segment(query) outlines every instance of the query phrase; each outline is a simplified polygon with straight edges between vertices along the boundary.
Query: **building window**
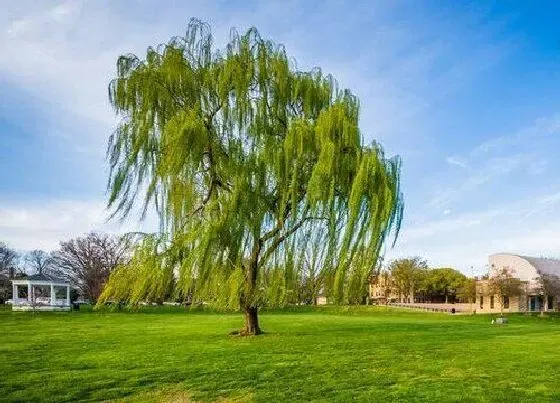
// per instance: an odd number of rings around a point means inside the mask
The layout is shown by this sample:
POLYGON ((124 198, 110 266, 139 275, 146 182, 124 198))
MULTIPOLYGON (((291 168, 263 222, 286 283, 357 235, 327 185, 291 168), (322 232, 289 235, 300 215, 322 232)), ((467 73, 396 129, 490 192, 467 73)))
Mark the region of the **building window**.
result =
POLYGON ((490 309, 494 309, 494 296, 490 296, 490 309))
POLYGON ((482 296, 480 296, 480 308, 483 309, 484 299, 484 297, 482 296))
POLYGON ((503 308, 505 309, 509 309, 509 296, 503 296, 503 308))
POLYGON ((552 296, 548 296, 547 307, 548 310, 554 310, 554 297, 552 296))

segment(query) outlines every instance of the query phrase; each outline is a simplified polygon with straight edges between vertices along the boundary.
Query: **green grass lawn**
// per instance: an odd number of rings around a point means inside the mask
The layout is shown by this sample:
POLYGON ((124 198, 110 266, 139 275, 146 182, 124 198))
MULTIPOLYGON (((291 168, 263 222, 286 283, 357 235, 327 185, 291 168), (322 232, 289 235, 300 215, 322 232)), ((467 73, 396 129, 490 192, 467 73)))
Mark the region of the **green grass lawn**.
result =
POLYGON ((299 401, 320 400, 343 401, 473 401, 560 401, 560 317, 545 318, 511 315, 509 325, 501 327, 490 325, 490 316, 456 316, 367 307, 347 308, 329 308, 262 313, 261 324, 266 335, 244 338, 227 334, 242 326, 241 315, 181 311, 130 313, 98 313, 86 312, 30 314, 0 311, 0 401, 92 401, 109 400, 140 401, 299 401))

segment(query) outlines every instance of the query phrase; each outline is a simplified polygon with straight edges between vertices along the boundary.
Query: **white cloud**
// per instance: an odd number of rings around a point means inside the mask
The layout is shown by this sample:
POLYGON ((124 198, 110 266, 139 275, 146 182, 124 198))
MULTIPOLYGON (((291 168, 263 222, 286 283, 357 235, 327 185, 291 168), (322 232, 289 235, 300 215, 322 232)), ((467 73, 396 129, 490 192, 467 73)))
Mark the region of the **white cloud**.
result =
POLYGON ((448 156, 447 158, 446 156, 446 161, 448 164, 458 166, 462 168, 467 169, 469 168, 468 164, 459 157, 448 156))
POLYGON ((468 176, 461 181, 459 185, 454 185, 438 189, 438 195, 433 198, 427 205, 431 207, 440 208, 449 204, 454 201, 462 198, 475 190, 481 186, 497 178, 505 175, 517 169, 524 164, 533 159, 533 155, 518 154, 507 157, 496 157, 481 165, 477 170, 473 170, 468 176))
POLYGON ((97 228, 103 224, 105 215, 102 203, 78 201, 61 200, 42 203, 30 203, 22 202, 18 203, 8 202, 3 202, 0 208, 0 238, 10 244, 14 248, 26 250, 35 248, 49 250, 55 249, 60 241, 89 231, 97 228))
POLYGON ((225 11, 209 2, 192 1, 186 7, 176 6, 174 10, 151 12, 155 4, 148 3, 120 10, 117 4, 99 1, 94 3, 76 0, 63 2, 24 3, 8 15, 14 16, 6 22, 7 30, 0 30, 0 74, 4 74, 49 104, 58 121, 67 120, 65 130, 73 135, 72 129, 86 121, 80 136, 89 136, 75 141, 94 141, 97 145, 104 141, 115 120, 107 101, 106 86, 113 75, 116 56, 126 52, 143 53, 148 45, 156 44, 182 32, 189 16, 198 16, 212 23, 219 44, 227 37, 230 25, 245 28, 254 24, 261 28, 262 32, 285 44, 289 52, 307 69, 318 65, 335 75, 343 84, 355 90, 361 98, 363 109, 362 122, 367 139, 375 138, 388 141, 392 145, 396 136, 421 135, 419 121, 426 110, 431 108, 503 58, 514 46, 513 42, 500 43, 499 47, 489 39, 500 28, 488 23, 472 28, 468 19, 451 21, 445 13, 434 15, 427 13, 423 16, 429 23, 403 23, 392 17, 402 11, 397 3, 375 5, 373 14, 371 5, 353 10, 335 2, 327 3, 322 8, 305 10, 296 3, 270 2, 251 9, 225 11), (348 25, 360 26, 366 23, 377 27, 374 35, 360 38, 351 57, 338 55, 342 49, 334 47, 328 53, 320 46, 326 39, 339 40, 348 25), (317 29, 308 31, 299 25, 313 20, 317 29), (437 33, 441 31, 456 33, 443 39, 437 33), (343 12, 345 21, 332 20, 343 12), (463 43, 467 36, 474 46, 463 43))
POLYGON ((436 219, 410 223, 402 229, 400 237, 395 248, 387 251, 387 259, 417 255, 426 257, 433 266, 439 267, 450 266, 458 268, 467 274, 483 274, 489 254, 507 252, 528 255, 558 257, 560 253, 560 222, 557 218, 560 213, 560 191, 518 200, 502 204, 490 209, 484 209, 460 214, 453 218, 436 219), (530 221, 524 219, 529 213, 532 217, 530 221))
MULTIPOLYGON (((107 83, 113 75, 117 56, 128 51, 142 55, 148 45, 156 44, 183 32, 188 18, 197 16, 212 23, 217 43, 223 43, 232 25, 243 29, 254 24, 266 35, 285 44, 290 55, 294 55, 304 68, 320 65, 360 96, 362 108, 361 124, 365 136, 385 141, 389 152, 398 151, 402 154, 423 153, 419 140, 427 131, 427 116, 455 92, 504 59, 517 46, 511 38, 495 39, 502 27, 488 20, 473 25, 472 20, 482 21, 479 15, 461 16, 427 12, 411 19, 391 18, 403 12, 397 3, 383 3, 363 8, 348 8, 346 4, 333 2, 306 12, 301 3, 268 2, 241 10, 226 11, 216 4, 194 1, 166 10, 155 2, 138 2, 133 5, 103 1, 31 2, 13 1, 0 16, 0 76, 39 99, 50 116, 50 126, 40 135, 64 137, 80 153, 103 155, 106 138, 116 120, 107 102, 107 83), (376 27, 373 35, 360 37, 360 28, 365 22, 376 27), (343 46, 330 44, 337 41, 345 42, 343 46)), ((101 193, 98 201, 90 202, 71 200, 0 201, 0 238, 21 249, 42 248, 52 250, 60 241, 94 229, 124 231, 128 225, 107 224, 101 193)), ((461 260, 468 256, 478 260, 482 252, 474 250, 479 234, 472 231, 488 224, 492 217, 484 214, 458 214, 453 207, 454 217, 403 228, 403 242, 410 250, 439 262, 461 260), (470 233, 473 239, 461 238, 461 232, 470 233), (445 241, 437 237, 444 233, 445 241)), ((483 164, 474 164, 469 160, 482 151, 486 154, 513 140, 499 139, 480 146, 477 152, 447 157, 446 163, 469 169, 454 170, 469 176, 457 179, 458 185, 437 188, 439 195, 428 207, 438 207, 437 214, 441 216, 442 207, 475 191, 478 187, 527 163, 527 158, 519 155, 502 159, 493 156, 483 164)), ((560 129, 560 118, 535 122, 539 128, 551 132, 560 129)), ((106 175, 102 165, 87 168, 106 175)), ((444 216, 449 216, 450 209, 444 209, 444 216)))
POLYGON ((560 132, 560 114, 555 114, 548 117, 542 117, 538 118, 531 124, 512 134, 498 136, 484 142, 472 150, 470 154, 473 157, 483 156, 491 151, 498 151, 508 148, 506 147, 516 146, 533 143, 537 138, 560 132))
POLYGON ((137 224, 134 216, 122 223, 115 220, 107 221, 109 215, 102 201, 58 200, 47 200, 43 201, 25 202, 1 201, 0 206, 0 240, 7 242, 11 247, 22 250, 42 249, 49 251, 57 248, 60 242, 93 231, 99 231, 111 233, 122 233, 132 231, 153 231, 157 229, 156 222, 153 216, 147 217, 146 221, 137 224))

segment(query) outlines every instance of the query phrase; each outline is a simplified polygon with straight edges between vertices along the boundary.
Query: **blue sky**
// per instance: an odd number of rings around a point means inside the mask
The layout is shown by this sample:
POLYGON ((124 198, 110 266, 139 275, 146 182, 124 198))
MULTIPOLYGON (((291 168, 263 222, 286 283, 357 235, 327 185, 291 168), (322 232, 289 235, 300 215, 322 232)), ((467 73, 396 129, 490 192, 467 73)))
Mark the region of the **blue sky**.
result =
POLYGON ((560 3, 554 2, 459 2, 439 1, 325 2, 297 1, 266 2, 144 1, 4 1, 0 17, 0 227, 0 239, 19 249, 56 248, 58 241, 94 229, 118 232, 138 228, 149 228, 153 223, 108 223, 104 207, 107 170, 104 155, 107 138, 116 121, 107 101, 107 85, 119 54, 133 52, 141 55, 146 47, 183 32, 190 16, 211 22, 218 45, 225 42, 232 25, 242 30, 254 24, 264 35, 284 44, 301 68, 320 66, 360 96, 362 104, 361 126, 366 139, 381 141, 389 154, 399 154, 403 160, 403 187, 406 203, 405 218, 397 247, 387 251, 387 258, 419 255, 435 266, 454 266, 468 273, 482 273, 488 254, 504 251, 542 256, 560 256, 560 163, 557 156, 560 145, 560 3))

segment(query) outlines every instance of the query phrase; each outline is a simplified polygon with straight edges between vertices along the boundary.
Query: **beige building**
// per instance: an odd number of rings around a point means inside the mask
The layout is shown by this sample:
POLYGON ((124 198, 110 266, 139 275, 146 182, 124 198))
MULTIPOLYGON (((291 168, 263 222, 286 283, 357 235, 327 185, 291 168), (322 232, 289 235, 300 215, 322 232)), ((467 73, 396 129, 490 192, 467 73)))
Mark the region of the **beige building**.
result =
POLYGON ((369 298, 372 303, 377 304, 385 304, 402 301, 413 302, 413 296, 400 296, 398 293, 397 288, 393 279, 388 272, 384 271, 379 274, 369 285, 369 298))
POLYGON ((476 295, 476 313, 485 313, 516 312, 542 312, 559 310, 560 291, 560 259, 537 258, 503 253, 489 256, 490 276, 498 270, 507 269, 515 277, 522 281, 522 294, 517 296, 503 296, 502 298, 491 292, 488 279, 477 280, 476 295), (542 286, 546 282, 547 286, 542 286))

